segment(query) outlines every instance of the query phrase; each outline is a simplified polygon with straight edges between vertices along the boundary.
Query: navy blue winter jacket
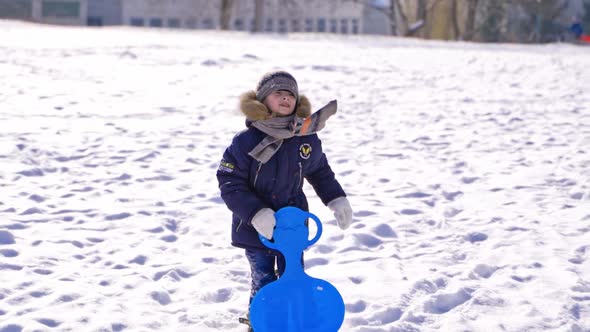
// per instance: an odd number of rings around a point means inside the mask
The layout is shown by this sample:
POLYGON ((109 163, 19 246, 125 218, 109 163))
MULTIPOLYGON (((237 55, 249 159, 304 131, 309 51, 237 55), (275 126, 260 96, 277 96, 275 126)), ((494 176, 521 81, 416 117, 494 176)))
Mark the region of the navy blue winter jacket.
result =
MULTIPOLYGON (((234 136, 231 145, 225 150, 217 175, 222 198, 233 214, 232 227, 232 245, 243 248, 256 249, 267 249, 259 240, 257 231, 253 227, 251 223, 253 216, 262 208, 270 208, 276 211, 283 207, 292 206, 308 211, 307 199, 302 189, 305 179, 310 183, 324 204, 336 198, 346 196, 329 165, 325 155, 322 150, 321 142, 317 135, 297 136, 284 140, 280 148, 272 158, 264 165, 247 154, 267 135, 257 129, 248 125, 250 121, 260 119, 258 112, 268 112, 263 104, 256 102, 252 94, 242 95, 242 110, 246 115, 248 128, 234 136), (248 107, 254 104, 256 111, 253 116, 248 107), (261 106, 265 109, 256 110, 261 106)), ((303 108, 310 103, 302 96, 302 101, 296 111, 298 115, 311 113, 303 108)))

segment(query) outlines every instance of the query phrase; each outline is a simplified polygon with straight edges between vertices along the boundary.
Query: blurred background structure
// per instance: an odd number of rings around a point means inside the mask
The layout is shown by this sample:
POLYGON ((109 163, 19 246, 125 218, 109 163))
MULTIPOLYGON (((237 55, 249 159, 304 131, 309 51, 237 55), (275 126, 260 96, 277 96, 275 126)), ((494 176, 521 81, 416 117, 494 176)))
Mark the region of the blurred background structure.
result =
POLYGON ((274 33, 307 33, 376 34, 447 40, 460 40, 484 42, 502 42, 535 43, 561 41, 569 39, 568 28, 576 19, 586 27, 590 27, 590 0, 158 0, 0 0, 0 18, 15 19, 51 24, 100 26, 122 25, 187 29, 214 29, 274 33))
POLYGON ((568 38, 567 31, 574 19, 585 21, 586 26, 590 25, 590 0, 384 0, 377 2, 373 2, 372 7, 379 12, 382 20, 386 16, 386 33, 401 36, 412 36, 429 39, 478 41, 479 42, 510 42, 529 43, 561 41, 568 38))

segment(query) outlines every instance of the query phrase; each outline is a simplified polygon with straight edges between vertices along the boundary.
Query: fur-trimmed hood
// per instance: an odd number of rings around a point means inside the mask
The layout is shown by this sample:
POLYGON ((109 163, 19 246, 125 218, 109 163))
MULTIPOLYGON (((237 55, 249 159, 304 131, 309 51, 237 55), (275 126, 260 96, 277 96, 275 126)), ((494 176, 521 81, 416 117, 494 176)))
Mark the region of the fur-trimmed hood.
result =
MULTIPOLYGON (((247 122, 259 121, 269 119, 273 117, 272 113, 269 110, 264 104, 256 99, 256 92, 252 90, 245 93, 240 96, 240 110, 246 117, 247 122)), ((308 99, 303 95, 301 95, 298 102, 294 113, 299 117, 306 118, 311 115, 311 105, 308 99)))

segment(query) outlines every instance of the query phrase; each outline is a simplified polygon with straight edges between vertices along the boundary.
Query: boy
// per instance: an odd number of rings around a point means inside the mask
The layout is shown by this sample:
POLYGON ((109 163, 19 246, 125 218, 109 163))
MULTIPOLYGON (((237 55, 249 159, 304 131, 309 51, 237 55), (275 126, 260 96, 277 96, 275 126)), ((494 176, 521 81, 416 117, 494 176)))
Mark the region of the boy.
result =
POLYGON ((336 112, 336 101, 332 102, 311 116, 311 104, 305 96, 300 96, 295 78, 284 70, 265 74, 258 83, 256 90, 245 93, 240 98, 240 108, 246 119, 246 129, 235 136, 223 155, 217 174, 221 196, 233 214, 232 231, 232 245, 244 249, 251 268, 252 285, 250 303, 259 289, 278 278, 275 272, 275 258, 279 277, 285 270, 285 261, 281 254, 266 247, 259 240, 258 233, 270 240, 276 223, 274 212, 286 206, 294 206, 308 212, 307 199, 302 190, 304 177, 311 184, 320 198, 334 213, 338 226, 342 229, 348 228, 352 221, 352 209, 342 189, 329 165, 316 132, 323 128, 327 119, 336 112))

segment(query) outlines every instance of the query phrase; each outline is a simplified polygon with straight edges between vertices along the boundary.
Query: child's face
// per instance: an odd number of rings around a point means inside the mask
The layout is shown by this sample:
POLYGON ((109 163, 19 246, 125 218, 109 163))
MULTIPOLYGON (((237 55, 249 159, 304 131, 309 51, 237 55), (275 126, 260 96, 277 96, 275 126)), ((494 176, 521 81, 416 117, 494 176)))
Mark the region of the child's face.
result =
POLYGON ((291 93, 287 91, 283 90, 277 90, 279 91, 274 91, 266 97, 263 103, 273 112, 283 116, 290 115, 294 111, 296 103, 295 96, 291 93))

